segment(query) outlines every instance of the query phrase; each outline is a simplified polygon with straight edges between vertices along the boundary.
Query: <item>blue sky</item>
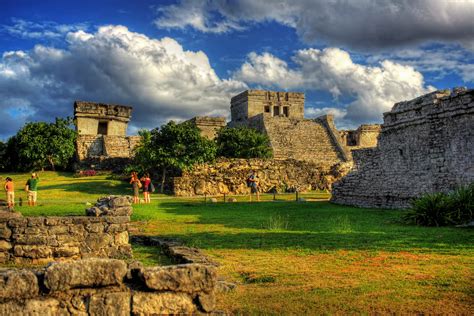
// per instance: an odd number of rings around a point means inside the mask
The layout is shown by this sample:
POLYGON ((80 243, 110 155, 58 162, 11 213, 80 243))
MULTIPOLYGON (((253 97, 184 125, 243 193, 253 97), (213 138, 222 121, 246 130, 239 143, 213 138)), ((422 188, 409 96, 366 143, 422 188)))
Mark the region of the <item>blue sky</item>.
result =
POLYGON ((410 99, 433 90, 459 86, 474 86, 474 0, 419 0, 415 1, 375 0, 351 1, 286 0, 128 1, 46 1, 2 0, 0 15, 0 138, 4 140, 16 132, 25 122, 40 120, 52 121, 57 116, 72 116, 72 105, 75 99, 131 105, 135 108, 129 132, 134 133, 139 129, 156 127, 170 119, 181 120, 198 115, 229 115, 230 97, 246 89, 253 88, 290 91, 304 91, 306 95, 306 117, 312 117, 328 113, 334 114, 338 128, 352 128, 362 123, 381 122, 382 113, 389 110, 395 102, 410 99))

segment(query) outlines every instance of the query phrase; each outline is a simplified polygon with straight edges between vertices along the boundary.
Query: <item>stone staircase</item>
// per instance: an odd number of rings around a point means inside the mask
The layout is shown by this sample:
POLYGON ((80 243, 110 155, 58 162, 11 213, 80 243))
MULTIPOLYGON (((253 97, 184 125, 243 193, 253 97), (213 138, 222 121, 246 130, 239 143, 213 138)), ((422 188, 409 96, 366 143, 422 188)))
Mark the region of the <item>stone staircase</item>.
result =
POLYGON ((306 120, 296 120, 283 117, 264 118, 264 127, 266 132, 270 139, 274 154, 274 159, 282 159, 291 158, 300 160, 313 162, 323 166, 331 166, 342 161, 339 151, 331 139, 329 132, 325 126, 320 121, 306 120))

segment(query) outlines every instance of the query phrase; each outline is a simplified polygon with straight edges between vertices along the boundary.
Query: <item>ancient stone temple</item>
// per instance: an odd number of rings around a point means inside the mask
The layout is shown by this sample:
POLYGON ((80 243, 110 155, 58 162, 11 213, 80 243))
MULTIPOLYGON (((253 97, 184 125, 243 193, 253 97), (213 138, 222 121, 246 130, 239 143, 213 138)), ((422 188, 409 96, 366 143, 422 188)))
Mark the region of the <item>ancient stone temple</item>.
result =
MULTIPOLYGON (((264 133, 269 136, 275 159, 292 159, 314 163, 327 169, 337 164, 351 161, 350 144, 342 137, 340 132, 336 129, 332 115, 326 115, 313 119, 304 119, 304 106, 305 98, 304 93, 292 92, 280 92, 257 90, 247 90, 231 99, 231 119, 230 126, 250 126, 264 133)), ((356 144, 361 147, 376 146, 372 138, 376 139, 378 134, 375 127, 371 138, 364 128, 360 127, 356 144)))
POLYGON ((474 183, 474 89, 457 88, 452 90, 436 91, 409 101, 396 103, 390 112, 385 113, 377 147, 357 150, 353 150, 354 169, 339 182, 334 184, 332 201, 336 203, 366 207, 399 208, 408 207, 411 199, 430 192, 450 191, 459 186, 474 183))
POLYGON ((120 105, 114 105, 99 103, 76 101, 74 104, 74 116, 77 134, 76 149, 78 164, 78 168, 109 169, 113 169, 114 165, 130 158, 133 148, 139 143, 139 136, 126 136, 127 127, 131 117, 132 107, 120 105))

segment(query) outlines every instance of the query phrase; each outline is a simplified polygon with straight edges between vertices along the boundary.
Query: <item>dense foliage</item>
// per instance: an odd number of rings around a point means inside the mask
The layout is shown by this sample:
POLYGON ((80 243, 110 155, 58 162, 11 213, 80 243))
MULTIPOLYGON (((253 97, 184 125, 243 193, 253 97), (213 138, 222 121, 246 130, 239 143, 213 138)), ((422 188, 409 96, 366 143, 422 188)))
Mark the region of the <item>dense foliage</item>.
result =
POLYGON ((412 202, 412 207, 409 212, 403 217, 407 222, 425 226, 445 226, 450 225, 463 224, 474 220, 474 183, 468 186, 461 187, 456 190, 449 193, 437 193, 425 195, 417 199, 412 202))
POLYGON ((187 170, 197 163, 202 163, 211 161, 215 158, 216 152, 216 146, 214 142, 206 138, 201 136, 200 131, 196 126, 188 123, 177 124, 171 121, 160 128, 153 129, 151 132, 145 131, 141 132, 142 139, 135 151, 134 165, 137 167, 137 171, 146 171, 153 167, 159 168, 162 173, 162 184, 160 190, 163 191, 165 181, 167 172, 174 169, 183 170, 187 170))
POLYGON ((267 135, 261 133, 254 129, 246 127, 231 128, 225 127, 219 131, 216 139, 217 147, 217 155, 219 156, 233 158, 272 158, 272 150, 270 146, 270 141, 267 135))
POLYGON ((0 142, 0 170, 5 170, 6 168, 6 163, 7 165, 6 158, 6 154, 7 144, 1 141, 0 142))
POLYGON ((9 143, 11 147, 10 152, 12 156, 16 154, 18 157, 10 157, 11 162, 9 166, 16 170, 36 170, 48 168, 54 170, 58 167, 63 169, 68 167, 75 152, 75 142, 76 134, 74 130, 70 128, 71 120, 67 119, 56 118, 55 123, 37 122, 31 122, 26 124, 9 143))

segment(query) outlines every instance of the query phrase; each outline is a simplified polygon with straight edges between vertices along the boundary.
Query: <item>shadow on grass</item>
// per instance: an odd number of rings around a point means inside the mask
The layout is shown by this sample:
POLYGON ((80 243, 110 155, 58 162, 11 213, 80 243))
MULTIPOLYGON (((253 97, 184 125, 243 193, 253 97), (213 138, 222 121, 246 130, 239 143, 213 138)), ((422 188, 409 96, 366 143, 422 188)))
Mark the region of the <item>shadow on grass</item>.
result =
POLYGON ((40 190, 61 190, 71 192, 76 192, 88 194, 101 194, 105 195, 112 194, 132 194, 132 188, 126 183, 115 183, 111 181, 104 180, 100 180, 92 181, 86 178, 72 178, 69 183, 65 183, 50 185, 45 185, 40 187, 40 190))
MULTIPOLYGON (((474 234, 472 230, 446 227, 440 228, 411 226, 402 224, 399 218, 405 211, 357 208, 337 205, 326 202, 315 202, 303 203, 293 202, 225 203, 212 204, 206 203, 161 202, 158 207, 171 217, 168 221, 176 220, 172 225, 187 225, 183 233, 163 232, 166 236, 181 239, 189 245, 201 248, 217 249, 221 248, 234 249, 276 249, 299 248, 319 250, 345 249, 399 251, 407 250, 424 252, 453 253, 457 251, 472 251, 474 243, 474 234)), ((153 210, 143 211, 137 209, 138 217, 154 221, 153 210)))

